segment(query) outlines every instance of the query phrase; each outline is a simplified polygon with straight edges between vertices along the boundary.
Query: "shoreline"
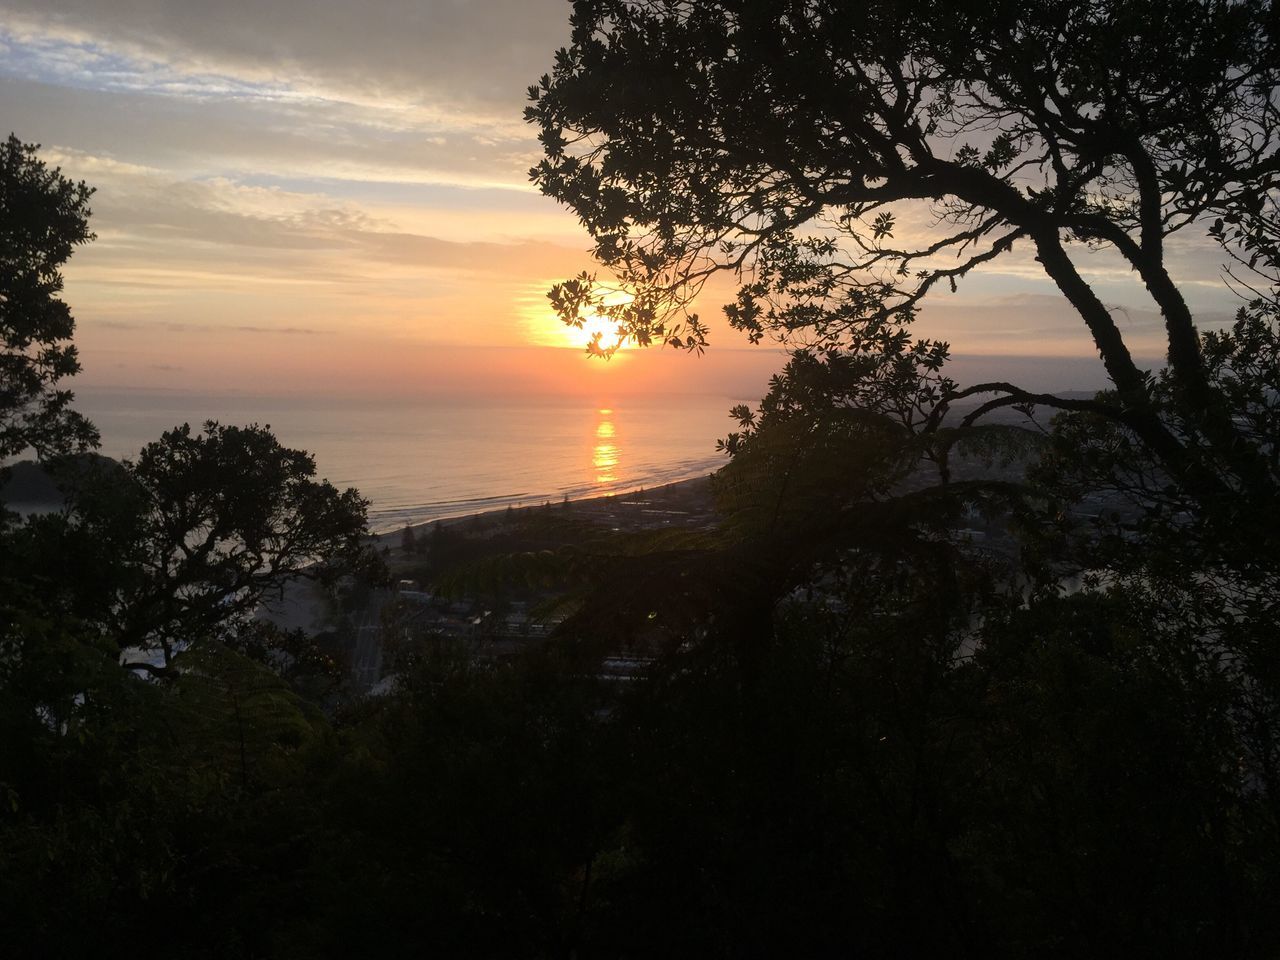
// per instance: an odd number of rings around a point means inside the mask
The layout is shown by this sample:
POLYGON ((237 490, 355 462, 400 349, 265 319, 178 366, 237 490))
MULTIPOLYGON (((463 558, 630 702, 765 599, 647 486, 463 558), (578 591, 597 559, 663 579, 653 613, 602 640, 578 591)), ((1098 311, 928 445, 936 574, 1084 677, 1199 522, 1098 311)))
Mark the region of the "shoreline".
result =
MULTIPOLYGON (((401 502, 393 506, 380 503, 377 489, 370 489, 369 528, 374 536, 382 537, 390 533, 399 534, 407 526, 416 530, 439 521, 454 521, 506 511, 509 507, 518 511, 541 507, 548 503, 560 506, 568 496, 570 503, 583 503, 613 496, 630 495, 639 490, 658 490, 704 479, 724 466, 728 458, 719 455, 688 461, 671 468, 656 468, 646 472, 657 475, 628 478, 609 484, 581 482, 542 492, 504 493, 475 497, 467 495, 436 502, 414 502, 414 493, 400 492, 401 502)), ((363 493, 365 489, 357 480, 351 484, 363 493)))
POLYGON ((438 523, 445 527, 506 516, 509 510, 519 514, 542 509, 562 507, 567 503, 570 508, 600 508, 611 503, 622 505, 636 505, 636 501, 627 499, 642 494, 647 498, 706 501, 710 498, 709 484, 713 471, 707 474, 663 483, 653 487, 627 487, 611 492, 559 501, 550 500, 521 506, 508 505, 491 509, 440 517, 418 523, 410 523, 393 530, 372 534, 370 540, 379 546, 399 548, 398 538, 402 537, 406 528, 412 530, 414 536, 422 536, 438 523))
MULTIPOLYGON (((656 529, 675 523, 708 526, 715 522, 709 473, 652 487, 638 487, 569 500, 569 508, 580 516, 611 525, 616 530, 656 529)), ((332 613, 327 602, 310 581, 295 577, 280 597, 266 600, 254 615, 285 629, 302 629, 313 635, 332 629, 332 613)), ((468 528, 475 521, 483 528, 479 535, 483 536, 506 518, 508 507, 440 518, 408 526, 417 538, 429 537, 432 526, 468 528)), ((404 526, 396 530, 369 536, 365 542, 384 552, 391 563, 400 565, 408 558, 401 546, 404 526)), ((546 509, 547 502, 553 512, 563 509, 564 501, 547 501, 538 504, 510 508, 515 516, 546 509)), ((361 629, 373 629, 377 619, 371 616, 361 621, 361 629)))

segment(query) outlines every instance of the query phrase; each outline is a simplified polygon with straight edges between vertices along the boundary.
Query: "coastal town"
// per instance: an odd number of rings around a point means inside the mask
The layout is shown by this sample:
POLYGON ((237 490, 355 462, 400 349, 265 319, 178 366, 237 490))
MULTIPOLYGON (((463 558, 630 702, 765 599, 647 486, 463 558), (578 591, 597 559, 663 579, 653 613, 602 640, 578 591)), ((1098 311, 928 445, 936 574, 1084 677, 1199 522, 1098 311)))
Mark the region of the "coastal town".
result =
MULTIPOLYGON (((556 563, 558 552, 587 549, 603 540, 668 530, 707 532, 718 524, 709 478, 698 478, 654 488, 573 501, 567 500, 438 520, 374 537, 386 569, 385 582, 375 585, 348 581, 333 594, 302 580, 289 587, 284 597, 264 605, 258 616, 284 630, 301 629, 314 636, 344 668, 350 696, 379 695, 392 691, 402 667, 426 647, 461 646, 475 659, 496 659, 514 656, 547 640, 572 607, 565 600, 573 585, 556 563), (490 578, 482 583, 486 564, 490 578)), ((602 676, 629 677, 642 671, 649 658, 633 651, 618 651, 602 660, 602 676)))

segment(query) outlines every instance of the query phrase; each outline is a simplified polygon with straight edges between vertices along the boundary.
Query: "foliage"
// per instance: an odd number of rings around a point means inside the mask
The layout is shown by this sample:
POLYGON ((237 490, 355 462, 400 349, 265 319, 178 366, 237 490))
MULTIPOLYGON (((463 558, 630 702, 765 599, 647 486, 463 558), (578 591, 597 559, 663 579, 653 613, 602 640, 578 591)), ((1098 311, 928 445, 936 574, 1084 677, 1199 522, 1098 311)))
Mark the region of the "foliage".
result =
MULTIPOLYGON (((1189 633, 1197 656, 1212 662, 1231 693, 1229 709, 1237 725, 1239 761, 1265 795, 1275 797, 1280 786, 1280 664, 1276 659, 1275 630, 1280 594, 1280 569, 1276 562, 1280 499, 1256 500, 1241 488, 1231 496, 1206 502, 1190 495, 1182 483, 1152 462, 1134 436, 1117 425, 1085 415, 1065 415, 1056 420, 1044 458, 1036 466, 1034 478, 1059 503, 1104 503, 1107 509, 1086 511, 1072 523, 1057 525, 1041 522, 1036 529, 1045 551, 1057 558, 1053 570, 1089 571, 1088 578, 1109 589, 1144 599, 1152 616, 1172 638, 1189 633)), ((1254 461, 1257 486, 1280 484, 1276 428, 1280 415, 1276 360, 1280 350, 1275 301, 1259 300, 1241 308, 1231 329, 1204 334, 1203 346, 1210 386, 1234 422, 1242 446, 1263 454, 1254 461)), ((1190 445, 1202 470, 1229 480, 1237 467, 1213 447, 1190 445)), ((1152 391, 1159 410, 1175 406, 1178 384, 1167 373, 1156 380, 1152 391)))
POLYGON ((375 562, 364 543, 366 503, 354 489, 340 492, 326 482, 314 480, 314 462, 307 453, 283 447, 265 427, 226 427, 210 421, 198 435, 185 424, 145 447, 137 461, 67 479, 69 502, 63 514, 36 518, 15 535, 15 548, 28 550, 29 577, 48 577, 50 594, 122 651, 133 651, 127 660, 156 675, 168 672, 177 651, 202 637, 233 642, 247 630, 252 614, 266 597, 281 596, 289 583, 300 578, 329 582, 375 562))
POLYGON ((932 952, 1094 954, 1163 948, 1172 953, 1265 952, 1263 882, 1276 867, 1277 674, 1275 664, 1277 473, 1274 290, 1258 292, 1231 330, 1202 334, 1169 265, 1170 236, 1201 231, 1268 287, 1275 279, 1276 36, 1270 3, 1030 2, 951 4, 583 1, 575 4, 572 41, 529 94, 545 152, 531 179, 579 215, 611 280, 584 273, 549 294, 566 323, 600 312, 641 342, 702 350, 708 335, 692 304, 717 273, 738 284, 725 317, 754 342, 777 336, 794 351, 757 411, 739 407, 718 484, 729 539, 689 557, 668 552, 596 572, 600 594, 566 625, 600 632, 607 617, 656 617, 669 637, 652 704, 655 817, 627 834, 641 849, 626 898, 642 914, 688 903, 707 940, 686 942, 656 931, 649 952, 932 952), (909 325, 926 300, 1015 249, 1034 255, 1099 350, 1115 388, 1090 400, 1043 395, 1009 383, 957 384, 944 375, 948 344, 912 338, 909 325), (1166 326, 1169 367, 1154 378, 1143 371, 1081 267, 1080 248, 1107 248, 1133 270, 1166 326), (986 459, 1038 458, 1030 484, 956 479, 966 447, 986 459), (983 550, 958 531, 977 512, 1024 537, 1020 549, 983 550), (1038 406, 1063 412, 1043 435, 989 422, 1003 408, 1031 417, 1038 406), (900 766, 880 766, 856 746, 888 720, 900 766), (1206 904, 1189 875, 1211 876, 1232 895, 1206 904), (673 766, 697 806, 665 806, 673 766), (842 681, 857 691, 835 716, 821 712, 842 681), (795 851, 839 851, 808 874, 795 851), (928 213, 927 231, 902 226, 928 213), (822 760, 801 767, 816 742, 822 760))
POLYGON ((260 599, 298 576, 333 580, 364 565, 365 500, 316 480, 310 455, 282 447, 267 428, 207 425, 201 434, 180 426, 123 465, 91 454, 63 455, 93 444, 97 433, 67 407, 72 396, 56 383, 78 369, 58 269, 76 244, 87 241, 88 188, 45 168, 31 148, 10 137, 3 156, 0 276, 0 459, 31 446, 66 499, 62 511, 0 521, 0 858, 7 868, 0 884, 0 933, 11 956, 115 955, 260 956, 270 938, 265 920, 284 924, 300 910, 290 890, 308 843, 311 786, 319 758, 332 758, 333 736, 327 719, 280 678, 325 668, 295 636, 278 637, 250 622, 260 599), (123 658, 149 657, 144 669, 168 682, 151 682, 120 666, 123 658), (256 663, 229 645, 259 656, 256 663))
POLYGON ((50 169, 36 157, 37 146, 24 144, 12 134, 0 148, 0 464, 31 446, 42 456, 95 447, 97 434, 90 424, 68 407, 73 394, 57 385, 81 369, 71 339, 75 323, 67 305, 57 297, 64 285, 60 269, 77 246, 90 241, 88 201, 93 191, 82 182, 67 180, 58 168, 50 169))
MULTIPOLYGON (((638 341, 702 348, 707 328, 689 309, 708 278, 726 272, 740 284, 727 319, 755 341, 771 334, 812 347, 841 349, 890 320, 905 327, 926 297, 1018 247, 1031 253, 1081 319, 1117 389, 1094 409, 1132 433, 1163 468, 1205 501, 1239 488, 1259 503, 1276 489, 1258 477, 1258 450, 1240 441, 1232 418, 1213 395, 1192 312, 1168 268, 1167 237, 1214 221, 1209 232, 1254 263, 1265 249, 1267 194, 1275 189, 1276 43, 1269 3, 1181 0, 1177 3, 1019 0, 993 4, 795 4, 740 0, 705 3, 582 0, 574 8, 572 44, 557 54, 555 70, 531 88, 527 119, 538 125, 546 157, 531 173, 541 190, 571 206, 596 240, 595 256, 634 297, 622 303, 587 274, 554 288, 551 301, 570 323, 593 311, 620 321, 638 341), (1135 271, 1167 327, 1170 370, 1178 403, 1160 413, 1116 323, 1073 259, 1072 243, 1107 247, 1135 271), (897 237, 899 213, 927 207, 937 227, 897 237), (1206 445, 1234 470, 1226 486, 1189 452, 1206 445)), ((1063 403, 1004 383, 971 385, 955 396, 993 395, 992 405, 1063 403)))

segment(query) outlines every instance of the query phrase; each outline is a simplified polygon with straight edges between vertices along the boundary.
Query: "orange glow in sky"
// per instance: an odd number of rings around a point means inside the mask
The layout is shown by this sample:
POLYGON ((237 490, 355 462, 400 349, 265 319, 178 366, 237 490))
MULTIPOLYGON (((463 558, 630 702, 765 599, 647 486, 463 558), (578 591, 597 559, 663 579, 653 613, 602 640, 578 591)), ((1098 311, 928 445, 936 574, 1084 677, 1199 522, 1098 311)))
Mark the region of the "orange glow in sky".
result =
POLYGON ((572 327, 565 328, 579 340, 584 348, 593 342, 597 343, 601 350, 616 351, 625 348, 628 339, 620 329, 617 323, 599 315, 596 315, 587 319, 580 330, 572 327))
MULTIPOLYGON (((573 214, 529 188, 528 169, 542 156, 535 131, 521 121, 522 90, 546 69, 570 33, 564 0, 486 0, 486 4, 428 3, 433 30, 406 29, 399 3, 325 4, 323 16, 281 19, 269 3, 244 5, 244 19, 219 16, 216 6, 158 0, 17 0, 0 11, 0 46, 17 66, 0 71, 0 103, 7 126, 25 141, 43 144, 41 158, 93 186, 93 242, 77 250, 66 270, 65 297, 77 319, 76 339, 84 369, 76 384, 166 389, 558 395, 620 395, 722 392, 735 398, 756 398, 783 359, 774 351, 724 355, 746 344, 724 321, 720 305, 735 299, 736 278, 715 276, 690 307, 711 329, 712 352, 695 363, 666 350, 621 349, 607 362, 585 356, 595 334, 605 352, 619 345, 616 323, 594 316, 581 329, 563 324, 546 301, 550 286, 592 268, 589 239, 573 214), (269 35, 279 69, 263 70, 259 42, 269 35), (364 43, 349 43, 356 24, 364 43)), ((955 355, 1072 357, 1097 366, 1088 333, 1027 249, 1018 249, 968 278, 958 294, 930 298, 914 328, 915 335, 949 340, 955 355)), ((1147 308, 1127 267, 1098 254, 1084 263, 1089 282, 1118 316, 1137 355, 1163 354, 1163 320, 1147 308)), ((1237 304, 1221 298, 1220 251, 1182 244, 1175 264, 1205 325, 1230 321, 1237 304)), ((933 230, 933 209, 923 204, 896 211, 901 242, 933 230)), ((610 306, 627 295, 601 288, 610 306)), ((1092 385, 1072 374, 1066 388, 1092 385)))
MULTIPOLYGON (((615 356, 630 345, 630 340, 621 330, 618 321, 596 314, 585 317, 580 327, 565 323, 548 305, 546 293, 553 281, 530 286, 529 292, 521 298, 524 333, 527 343, 534 346, 550 346, 575 348, 586 352, 594 341, 601 349, 615 356)), ((616 306, 630 302, 631 296, 619 291, 602 291, 606 305, 616 306)))

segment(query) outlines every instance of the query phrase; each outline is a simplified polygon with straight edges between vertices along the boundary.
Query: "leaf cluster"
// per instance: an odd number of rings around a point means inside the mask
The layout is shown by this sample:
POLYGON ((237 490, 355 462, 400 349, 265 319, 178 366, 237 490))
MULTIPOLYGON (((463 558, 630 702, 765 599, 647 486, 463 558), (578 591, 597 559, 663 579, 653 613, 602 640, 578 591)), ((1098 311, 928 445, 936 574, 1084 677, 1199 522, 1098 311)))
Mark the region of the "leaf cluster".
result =
POLYGON ((38 146, 23 143, 12 133, 0 147, 0 451, 0 463, 33 446, 41 456, 88 449, 97 442, 94 427, 69 408, 72 393, 58 387, 58 383, 81 369, 72 339, 74 321, 68 306, 58 296, 63 286, 61 269, 76 247, 94 239, 88 228, 90 186, 66 179, 58 168, 49 169, 36 155, 38 146))

